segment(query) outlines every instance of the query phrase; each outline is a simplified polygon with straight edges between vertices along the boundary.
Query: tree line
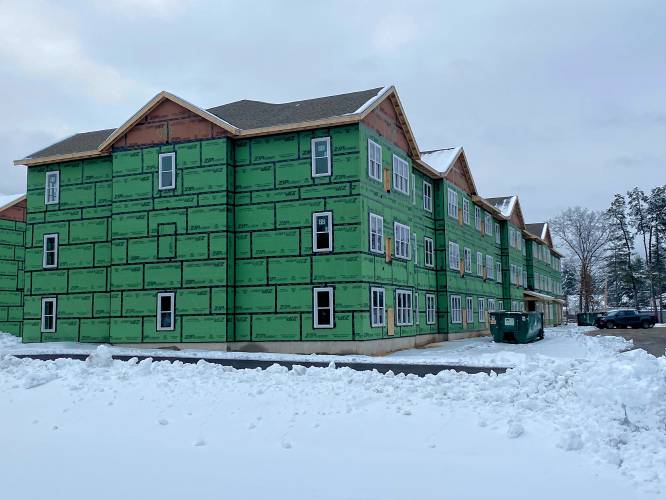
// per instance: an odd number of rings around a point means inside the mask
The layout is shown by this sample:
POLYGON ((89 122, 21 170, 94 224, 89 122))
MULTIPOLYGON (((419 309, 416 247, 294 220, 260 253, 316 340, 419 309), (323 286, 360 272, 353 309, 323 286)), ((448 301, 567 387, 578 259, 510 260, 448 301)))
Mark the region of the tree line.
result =
POLYGON ((569 254, 563 261, 563 293, 567 296, 575 296, 578 300, 578 311, 585 312, 601 308, 632 307, 638 309, 662 309, 666 291, 666 185, 652 189, 648 192, 635 188, 623 194, 615 194, 607 210, 595 211, 580 207, 569 208, 549 222, 552 234, 563 243, 569 254))

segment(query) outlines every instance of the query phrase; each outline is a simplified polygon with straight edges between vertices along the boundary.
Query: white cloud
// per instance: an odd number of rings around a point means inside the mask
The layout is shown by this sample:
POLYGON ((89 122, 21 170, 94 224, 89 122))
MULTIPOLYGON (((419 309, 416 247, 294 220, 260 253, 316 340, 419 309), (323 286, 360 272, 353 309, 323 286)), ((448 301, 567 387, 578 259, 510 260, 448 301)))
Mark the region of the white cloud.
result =
POLYGON ((106 11, 111 11, 117 14, 132 18, 143 16, 150 16, 164 19, 168 18, 172 18, 179 15, 186 9, 190 7, 193 2, 188 0, 95 0, 95 6, 101 10, 106 11))

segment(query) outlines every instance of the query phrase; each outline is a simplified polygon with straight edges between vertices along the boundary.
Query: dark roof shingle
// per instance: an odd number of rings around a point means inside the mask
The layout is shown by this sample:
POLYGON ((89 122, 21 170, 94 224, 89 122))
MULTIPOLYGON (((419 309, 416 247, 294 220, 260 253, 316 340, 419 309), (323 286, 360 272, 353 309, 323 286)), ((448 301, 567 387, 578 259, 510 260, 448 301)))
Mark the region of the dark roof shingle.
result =
POLYGON ((78 153, 95 150, 115 129, 106 129, 89 132, 78 133, 31 154, 26 157, 30 159, 45 157, 56 156, 78 153))
POLYGON ((546 223, 531 223, 525 225, 528 232, 533 235, 538 237, 541 238, 545 224, 546 223))

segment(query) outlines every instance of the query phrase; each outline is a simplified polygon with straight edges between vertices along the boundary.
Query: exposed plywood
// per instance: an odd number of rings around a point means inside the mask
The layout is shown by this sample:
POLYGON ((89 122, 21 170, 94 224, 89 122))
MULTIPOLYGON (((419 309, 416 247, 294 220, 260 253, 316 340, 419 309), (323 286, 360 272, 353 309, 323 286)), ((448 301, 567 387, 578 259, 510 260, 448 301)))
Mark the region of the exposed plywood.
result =
POLYGON ((409 152, 410 148, 407 136, 402 126, 399 122, 395 108, 389 99, 385 99, 363 119, 363 123, 396 146, 404 151, 409 152))
POLYGON ((454 185, 470 195, 475 194, 475 187, 471 181, 467 168, 464 163, 464 160, 461 154, 457 159, 450 169, 446 172, 445 178, 454 185))
POLYGON ((170 100, 164 100, 129 129, 113 143, 112 148, 138 147, 194 140, 210 139, 222 137, 228 134, 224 129, 194 113, 190 110, 170 100))
POLYGON ((25 222, 26 218, 26 213, 27 201, 24 199, 0 211, 0 219, 16 221, 25 222))

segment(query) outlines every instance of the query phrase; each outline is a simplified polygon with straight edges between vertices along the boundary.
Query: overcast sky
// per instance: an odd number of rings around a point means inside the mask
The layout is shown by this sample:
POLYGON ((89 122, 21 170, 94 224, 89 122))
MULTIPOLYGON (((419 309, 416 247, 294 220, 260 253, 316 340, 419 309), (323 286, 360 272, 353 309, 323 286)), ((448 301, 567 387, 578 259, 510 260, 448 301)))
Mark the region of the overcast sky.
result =
POLYGON ((186 0, 0 1, 0 86, 4 119, 0 123, 0 195, 25 191, 25 168, 11 166, 11 162, 75 132, 117 127, 160 90, 168 90, 204 108, 246 98, 277 103, 395 84, 421 149, 464 145, 481 196, 518 194, 528 223, 550 218, 567 206, 608 207, 612 194, 637 185, 647 189, 666 182, 666 3, 662 0, 434 2, 289 1, 257 2, 186 0))

